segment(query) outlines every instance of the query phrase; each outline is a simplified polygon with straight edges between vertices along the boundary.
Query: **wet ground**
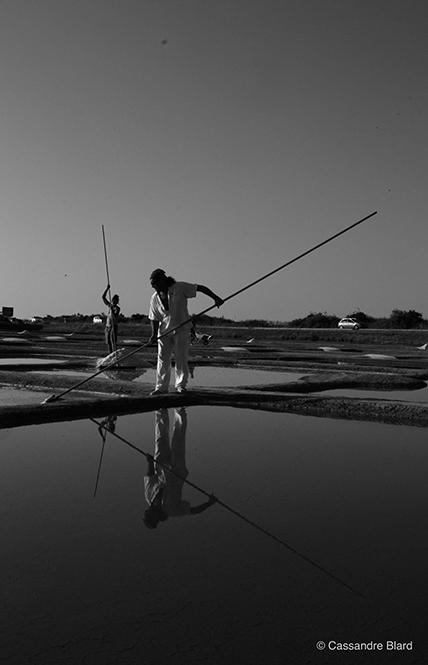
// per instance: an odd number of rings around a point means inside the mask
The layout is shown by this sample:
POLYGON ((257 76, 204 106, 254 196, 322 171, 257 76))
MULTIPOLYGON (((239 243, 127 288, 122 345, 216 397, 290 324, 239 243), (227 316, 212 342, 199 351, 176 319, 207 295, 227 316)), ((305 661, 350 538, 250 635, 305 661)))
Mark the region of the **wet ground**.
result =
POLYGON ((8 665, 78 663, 111 665, 187 663, 263 665, 285 663, 308 665, 332 663, 426 663, 425 599, 428 591, 426 518, 428 449, 424 429, 351 422, 229 408, 194 407, 105 419, 104 424, 133 445, 148 453, 160 456, 208 494, 214 493, 220 502, 207 506, 207 495, 169 477, 168 517, 150 529, 142 521, 148 506, 144 487, 150 475, 146 457, 89 420, 0 430, 0 474, 2 601, 2 656, 8 665), (365 654, 343 659, 340 654, 316 651, 318 640, 357 642, 412 642, 412 652, 365 654), (316 566, 323 568, 364 595, 363 599, 316 566), (312 561, 301 559, 289 546, 312 561))

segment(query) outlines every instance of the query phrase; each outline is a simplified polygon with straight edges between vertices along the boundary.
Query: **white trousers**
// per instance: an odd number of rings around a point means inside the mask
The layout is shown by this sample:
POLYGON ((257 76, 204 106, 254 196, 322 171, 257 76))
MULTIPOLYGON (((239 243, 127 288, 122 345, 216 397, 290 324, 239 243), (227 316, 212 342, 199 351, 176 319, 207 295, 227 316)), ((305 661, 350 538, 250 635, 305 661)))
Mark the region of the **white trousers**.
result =
POLYGON ((175 388, 185 388, 189 377, 188 358, 188 351, 190 338, 188 327, 184 327, 173 333, 165 336, 158 340, 158 352, 157 365, 156 384, 155 389, 168 392, 171 374, 171 363, 173 351, 175 359, 175 388))

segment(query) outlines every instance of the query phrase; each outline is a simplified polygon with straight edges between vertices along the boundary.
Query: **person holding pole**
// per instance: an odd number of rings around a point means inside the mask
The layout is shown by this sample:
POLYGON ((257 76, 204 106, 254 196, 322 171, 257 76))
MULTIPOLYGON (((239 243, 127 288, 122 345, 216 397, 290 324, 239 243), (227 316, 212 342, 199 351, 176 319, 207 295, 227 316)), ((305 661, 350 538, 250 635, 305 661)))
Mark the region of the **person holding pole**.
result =
POLYGON ((192 326, 187 306, 187 300, 196 296, 198 292, 202 293, 213 299, 216 306, 220 307, 224 301, 206 286, 184 282, 177 282, 162 269, 158 268, 151 273, 150 278, 151 285, 155 290, 150 300, 149 317, 152 328, 151 336, 147 344, 151 345, 158 344, 158 352, 156 382, 155 388, 151 395, 167 393, 169 389, 172 353, 175 355, 175 388, 178 393, 185 393, 189 374, 188 361, 188 350, 190 339, 189 332, 192 326))
MULTIPOLYGON (((290 260, 229 295, 223 300, 217 297, 218 302, 198 313, 197 316, 205 314, 216 306, 219 306, 225 302, 230 300, 275 274, 298 261, 344 234, 348 232, 352 229, 377 215, 377 211, 373 212, 336 233, 296 256, 290 260)), ((51 394, 40 403, 44 405, 57 401, 67 394, 89 381, 113 365, 118 364, 116 359, 108 365, 63 391, 58 394, 51 394)), ((152 336, 149 341, 126 354, 123 359, 128 358, 156 341, 157 330, 152 329, 152 336)), ((212 293, 206 287, 199 286, 197 289, 211 296, 212 293), (205 292, 201 289, 205 287, 205 292)), ((159 271, 165 275, 165 271, 161 270, 159 271)), ((105 252, 107 266, 107 256, 105 252)))
POLYGON ((106 344, 110 353, 116 351, 118 335, 118 321, 120 312, 119 299, 119 294, 114 294, 110 301, 107 297, 107 293, 110 289, 110 284, 108 284, 102 295, 103 301, 108 308, 105 330, 105 338, 106 344))

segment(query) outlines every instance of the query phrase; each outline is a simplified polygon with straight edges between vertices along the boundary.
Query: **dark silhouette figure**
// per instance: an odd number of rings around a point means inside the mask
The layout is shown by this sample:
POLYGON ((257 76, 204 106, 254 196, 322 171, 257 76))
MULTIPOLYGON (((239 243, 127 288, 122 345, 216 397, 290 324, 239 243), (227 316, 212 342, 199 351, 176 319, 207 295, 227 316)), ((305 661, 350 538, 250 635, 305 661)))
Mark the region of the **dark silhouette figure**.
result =
POLYGON ((118 323, 120 311, 119 300, 119 295, 117 294, 113 295, 111 302, 107 297, 107 293, 110 288, 109 283, 102 295, 102 299, 105 305, 109 308, 108 311, 105 328, 105 341, 110 354, 117 349, 118 329, 118 323))

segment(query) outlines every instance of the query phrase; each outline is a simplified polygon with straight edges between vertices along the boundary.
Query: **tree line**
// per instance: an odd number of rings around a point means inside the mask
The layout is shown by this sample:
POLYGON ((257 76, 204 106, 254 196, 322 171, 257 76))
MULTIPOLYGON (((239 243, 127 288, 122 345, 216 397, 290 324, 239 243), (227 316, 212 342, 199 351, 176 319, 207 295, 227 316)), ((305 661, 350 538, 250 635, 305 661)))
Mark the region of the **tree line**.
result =
MULTIPOLYGON (((399 329, 413 329, 428 328, 428 320, 424 319, 422 313, 412 310, 407 310, 393 309, 389 317, 374 317, 360 311, 352 312, 346 316, 354 319, 364 328, 399 329)), ((318 328, 336 328, 340 320, 339 316, 319 312, 317 313, 311 313, 302 318, 295 319, 289 323, 289 327, 318 328)))
MULTIPOLYGON (((337 328, 340 319, 337 315, 324 312, 312 312, 301 318, 297 318, 287 322, 253 318, 237 321, 228 318, 203 315, 196 318, 196 323, 200 326, 224 326, 259 327, 272 328, 279 327, 302 328, 337 328)), ((412 310, 393 309, 389 317, 375 317, 358 310, 347 315, 357 321, 362 328, 399 329, 421 329, 428 328, 428 320, 424 319, 422 313, 412 310)), ((92 323, 94 314, 88 315, 78 313, 69 315, 53 316, 48 315, 42 318, 45 322, 54 321, 92 323)), ((120 314, 120 321, 124 323, 149 324, 148 315, 137 313, 127 316, 120 314)))

